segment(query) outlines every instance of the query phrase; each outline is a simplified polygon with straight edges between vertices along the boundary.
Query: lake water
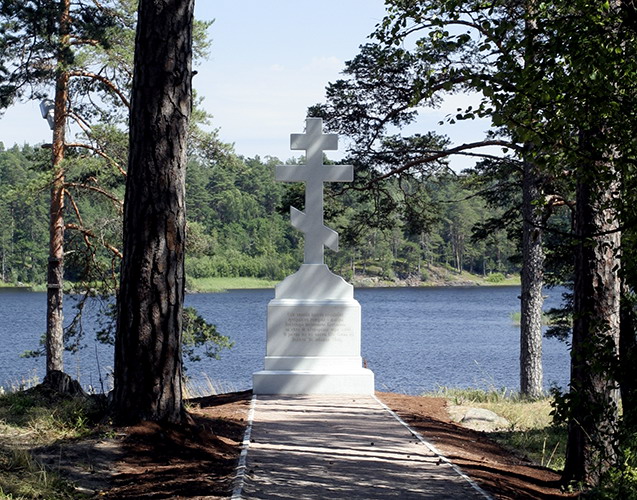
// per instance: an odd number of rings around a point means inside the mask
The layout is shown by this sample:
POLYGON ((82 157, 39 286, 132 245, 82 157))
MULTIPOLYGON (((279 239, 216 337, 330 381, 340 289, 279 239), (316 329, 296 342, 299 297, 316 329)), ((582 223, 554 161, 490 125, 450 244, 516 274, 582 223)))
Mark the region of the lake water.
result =
MULTIPOLYGON (((380 288, 355 290, 355 297, 362 306, 362 356, 375 374, 377 390, 416 394, 444 386, 518 389, 519 327, 512 322, 510 314, 519 310, 519 287, 436 287, 432 288, 380 288)), ((233 350, 223 352, 221 361, 205 359, 197 363, 186 363, 187 373, 196 384, 204 385, 205 380, 211 380, 220 391, 249 390, 253 372, 263 368, 267 303, 274 297, 274 290, 237 290, 224 293, 187 295, 186 305, 194 307, 223 334, 230 336, 235 343, 233 350)), ((24 378, 43 376, 45 359, 20 359, 19 353, 37 348, 39 339, 45 328, 45 294, 9 289, 0 289, 0 386, 8 386, 24 378)), ((112 348, 99 344, 92 339, 96 327, 95 310, 85 311, 87 347, 76 355, 65 354, 65 370, 84 384, 100 390, 99 373, 103 377, 112 370, 112 348)), ((544 363, 545 385, 568 386, 569 360, 567 345, 553 339, 544 339, 544 363)), ((549 289, 545 308, 559 305, 561 292, 549 289)), ((71 317, 71 300, 66 300, 65 317, 71 317)))

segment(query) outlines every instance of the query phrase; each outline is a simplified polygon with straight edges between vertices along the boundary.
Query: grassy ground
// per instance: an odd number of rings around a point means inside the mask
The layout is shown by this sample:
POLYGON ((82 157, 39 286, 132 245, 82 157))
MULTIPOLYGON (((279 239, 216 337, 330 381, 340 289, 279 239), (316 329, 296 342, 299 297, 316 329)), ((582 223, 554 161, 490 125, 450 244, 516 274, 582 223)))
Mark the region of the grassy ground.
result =
MULTIPOLYGON (((57 442, 102 435, 109 432, 109 428, 99 423, 103 410, 94 400, 67 398, 55 398, 43 391, 30 389, 0 395, 0 499, 12 499, 43 498, 51 500, 84 498, 73 486, 34 460, 28 450, 36 446, 47 446, 57 442)), ((507 419, 511 423, 508 429, 488 433, 489 437, 516 453, 526 456, 539 464, 558 470, 564 465, 565 429, 553 427, 551 420, 551 400, 547 398, 532 401, 521 399, 518 395, 502 391, 488 391, 469 389, 453 389, 441 388, 437 393, 427 395, 446 398, 450 405, 459 405, 486 408, 507 419)))
MULTIPOLYGON (((443 284, 466 283, 471 283, 482 286, 509 286, 520 285, 520 276, 516 274, 506 276, 500 273, 495 273, 485 276, 481 274, 473 274, 466 271, 459 272, 447 268, 436 266, 429 268, 428 275, 429 279, 433 285, 439 284, 441 280, 443 284)), ((429 282, 424 283, 429 285, 429 282)))
POLYGON ((84 438, 104 432, 104 428, 96 423, 102 415, 102 411, 95 401, 87 399, 53 397, 45 391, 33 388, 29 390, 0 395, 0 499, 14 500, 38 498, 50 500, 75 499, 84 498, 69 482, 47 469, 31 456, 29 449, 38 446, 48 446, 60 441, 84 438))
MULTIPOLYGON (((47 288, 46 284, 22 283, 18 284, 0 281, 0 288, 13 289, 21 289, 34 292, 46 292, 47 288)), ((65 292, 68 288, 68 286, 65 286, 65 292)))
POLYGON ((488 391, 473 389, 456 389, 442 388, 435 393, 428 395, 447 398, 449 404, 468 406, 488 409, 509 421, 511 426, 507 429, 488 433, 489 437, 504 446, 529 458, 539 464, 557 470, 563 469, 566 443, 566 428, 553 426, 551 413, 552 409, 552 399, 548 397, 537 400, 529 400, 521 398, 518 394, 505 391, 488 391))
MULTIPOLYGON (((199 279, 191 278, 187 278, 187 289, 191 292, 221 292, 233 289, 250 289, 273 288, 279 281, 247 277, 235 277, 233 278, 203 278, 199 279)), ((0 288, 24 288, 34 292, 41 292, 46 291, 46 284, 26 284, 18 286, 14 284, 0 281, 0 288)), ((65 291, 70 291, 71 284, 67 283, 65 287, 65 291)))
MULTIPOLYGON (((481 285, 488 286, 518 286, 521 284, 520 275, 515 274, 513 275, 509 275, 505 277, 502 280, 498 279, 494 279, 489 276, 485 277, 478 274, 478 281, 481 285)), ((474 277, 477 275, 473 275, 474 277)))
POLYGON ((238 278, 199 278, 201 279, 189 278, 187 281, 187 289, 191 292, 221 292, 233 289, 249 289, 272 288, 279 282, 277 281, 256 278, 244 277, 238 278))

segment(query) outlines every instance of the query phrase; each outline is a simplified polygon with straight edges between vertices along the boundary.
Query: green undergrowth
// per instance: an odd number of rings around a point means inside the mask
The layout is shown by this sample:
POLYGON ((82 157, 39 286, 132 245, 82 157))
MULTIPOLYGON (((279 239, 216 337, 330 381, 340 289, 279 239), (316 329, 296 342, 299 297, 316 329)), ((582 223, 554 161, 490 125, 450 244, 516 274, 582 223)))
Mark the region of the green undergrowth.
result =
POLYGON ((541 465, 558 471, 563 469, 566 443, 566 429, 562 426, 553 425, 552 410, 552 398, 529 399, 521 397, 519 393, 506 390, 456 389, 443 387, 434 393, 427 395, 446 398, 451 405, 458 405, 475 407, 487 409, 506 419, 510 424, 508 429, 491 432, 487 433, 489 437, 504 447, 522 455, 541 465))
POLYGON ((89 497, 80 493, 68 482, 55 473, 49 471, 33 458, 28 450, 16 449, 10 449, 0 446, 0 499, 13 500, 39 499, 54 500, 80 499, 89 497))
POLYGON ((54 472, 45 467, 32 456, 31 449, 59 444, 106 433, 109 427, 100 423, 105 415, 103 401, 95 397, 73 397, 61 396, 41 386, 37 386, 23 391, 5 393, 0 396, 0 499, 40 499, 55 500, 89 498, 80 493, 67 481, 54 472))
MULTIPOLYGON (((424 274, 419 286, 451 286, 455 285, 498 286, 513 286, 521 284, 519 275, 509 275, 505 276, 500 273, 495 273, 485 276, 441 268, 433 268, 430 272, 424 274)), ((223 292, 235 289, 267 289, 272 288, 281 281, 262 278, 246 277, 217 277, 195 278, 188 276, 186 282, 186 287, 189 292, 196 293, 206 293, 223 292)), ((374 268, 370 266, 368 274, 357 275, 353 279, 345 273, 340 273, 351 280, 356 287, 396 287, 405 285, 404 280, 383 278, 373 272, 374 268)), ((46 284, 19 284, 5 283, 0 281, 0 288, 20 288, 35 292, 46 292, 46 284)), ((65 282, 65 293, 72 293, 83 289, 77 283, 65 282)), ((97 290, 102 288, 102 283, 90 283, 87 288, 97 290)), ((408 280, 411 286, 414 286, 412 281, 408 280)), ((513 321, 517 320, 512 316, 513 321)))
POLYGON ((470 273, 463 271, 460 276, 468 280, 474 280, 478 285, 485 286, 519 286, 521 282, 519 274, 504 275, 501 273, 494 273, 484 276, 470 273))
POLYGON ((66 397, 53 394, 37 386, 25 391, 8 393, 0 396, 0 427, 4 430, 9 430, 17 434, 23 434, 31 444, 47 445, 62 439, 78 439, 87 437, 96 431, 95 426, 103 416, 104 409, 97 398, 66 397))

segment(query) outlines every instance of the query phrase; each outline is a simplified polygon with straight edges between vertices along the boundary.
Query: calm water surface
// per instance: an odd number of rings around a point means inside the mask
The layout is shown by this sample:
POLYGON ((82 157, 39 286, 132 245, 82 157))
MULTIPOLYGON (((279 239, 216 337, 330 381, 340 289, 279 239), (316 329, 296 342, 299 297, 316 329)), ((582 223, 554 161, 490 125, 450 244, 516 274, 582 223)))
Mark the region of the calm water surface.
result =
MULTIPOLYGON (((519 309, 519 287, 441 287, 424 288, 359 289, 354 293, 362 308, 362 356, 376 375, 376 389, 414 394, 444 386, 518 389, 519 328, 511 320, 510 315, 519 309)), ((187 296, 186 305, 196 307, 202 316, 216 325, 218 330, 235 341, 233 350, 223 352, 221 360, 204 360, 198 363, 187 363, 187 373, 195 383, 204 385, 209 378, 221 391, 250 389, 252 373, 263 368, 267 303, 274 297, 274 290, 238 290, 217 294, 196 294, 187 296)), ((18 357, 20 353, 37 347, 39 339, 45 328, 45 294, 0 288, 0 385, 9 385, 23 378, 44 375, 44 359, 26 359, 18 357)), ((92 338, 96 328, 95 307, 85 312, 86 346, 78 355, 65 355, 66 372, 100 391, 100 373, 104 379, 112 369, 112 348, 98 344, 92 338)), ((567 347, 559 341, 544 339, 544 362, 545 384, 565 387, 568 382, 569 364, 567 347)), ((546 308, 558 305, 560 297, 558 290, 547 291, 546 308)), ((65 315, 70 319, 72 300, 66 300, 65 315)))

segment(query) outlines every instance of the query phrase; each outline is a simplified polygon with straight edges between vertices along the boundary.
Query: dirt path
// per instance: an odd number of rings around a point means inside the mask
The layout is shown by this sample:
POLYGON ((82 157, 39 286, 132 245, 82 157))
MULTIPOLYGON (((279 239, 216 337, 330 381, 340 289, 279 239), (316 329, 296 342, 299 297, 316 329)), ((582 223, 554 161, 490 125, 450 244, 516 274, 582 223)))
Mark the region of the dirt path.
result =
POLYGON ((562 492, 559 485, 560 475, 553 471, 516 456, 490 440, 485 433, 465 428, 451 421, 446 408, 446 400, 439 398, 428 398, 388 393, 377 393, 379 398, 439 449, 468 475, 496 498, 501 499, 555 499, 574 498, 575 495, 562 492))
MULTIPOLYGON (((187 430, 158 426, 151 424, 122 430, 125 437, 118 438, 122 458, 111 466, 116 473, 109 479, 110 487, 99 494, 99 498, 118 499, 168 498, 173 499, 205 499, 230 498, 240 446, 246 424, 251 395, 250 391, 203 398, 191 402, 191 412, 198 427, 187 430)), ((514 456, 489 440, 485 434, 464 428, 451 421, 445 408, 445 400, 440 398, 427 398, 377 392, 377 396, 496 499, 555 499, 572 497, 561 492, 558 484, 559 474, 514 456)), ((60 451, 57 457, 64 457, 60 451)))

